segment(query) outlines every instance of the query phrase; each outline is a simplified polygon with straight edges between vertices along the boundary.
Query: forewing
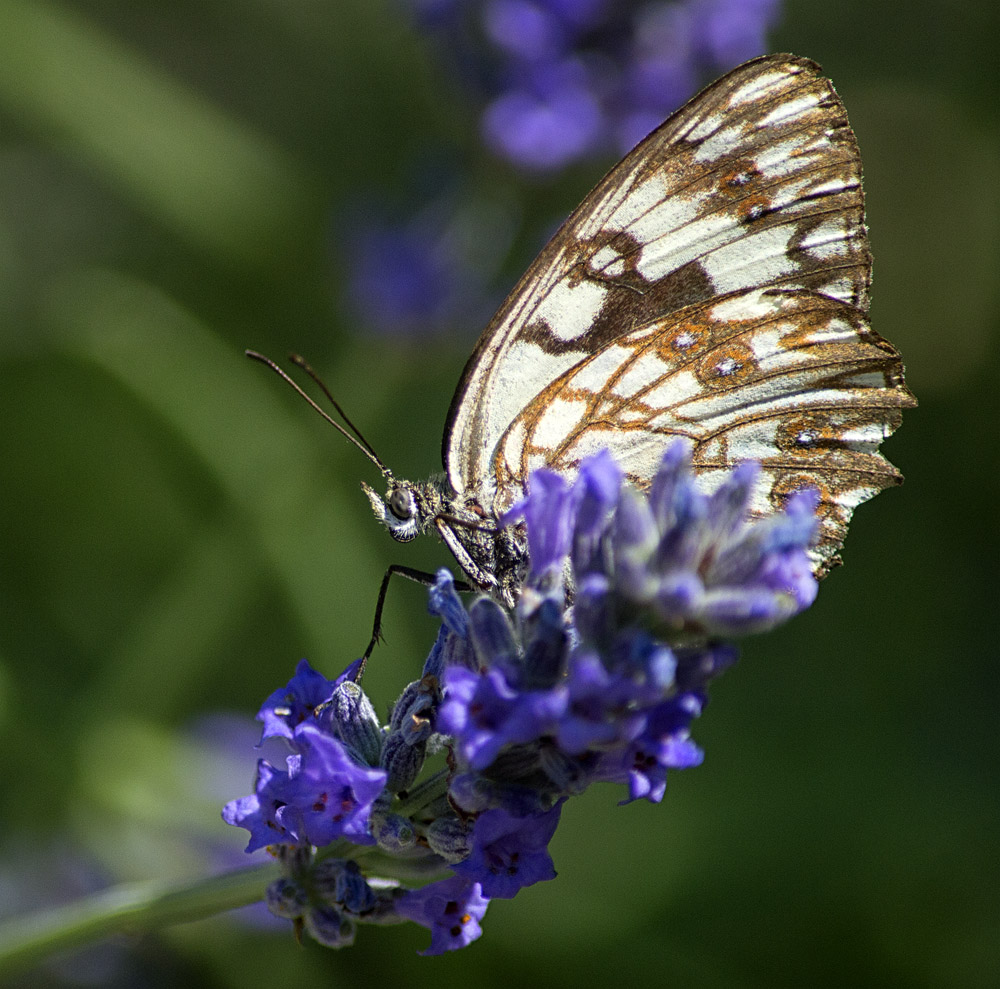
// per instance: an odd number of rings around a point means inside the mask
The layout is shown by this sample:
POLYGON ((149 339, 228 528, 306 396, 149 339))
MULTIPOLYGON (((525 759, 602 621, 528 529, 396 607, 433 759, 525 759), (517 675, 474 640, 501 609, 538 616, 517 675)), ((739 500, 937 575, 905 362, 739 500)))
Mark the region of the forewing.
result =
POLYGON ((756 459, 763 465, 752 500, 752 513, 761 517, 779 509, 790 492, 807 486, 819 490, 821 530, 812 558, 816 572, 823 574, 835 561, 854 507, 902 478, 877 447, 899 425, 902 408, 913 405, 897 351, 870 329, 863 311, 831 297, 808 291, 753 289, 695 305, 626 333, 551 382, 527 405, 503 434, 493 468, 498 511, 521 489, 530 471, 543 464, 570 476, 583 457, 608 447, 636 485, 647 486, 672 439, 684 436, 694 442, 693 462, 701 487, 712 491, 741 460, 756 459))
POLYGON ((502 436, 525 406, 555 380, 590 354, 608 349, 616 339, 690 305, 749 288, 811 289, 867 312, 871 262, 864 224, 858 149, 841 102, 814 62, 787 55, 773 55, 744 64, 703 91, 649 136, 598 184, 545 248, 486 329, 466 367, 450 409, 443 450, 445 468, 453 488, 486 504, 494 497, 492 465, 502 436))

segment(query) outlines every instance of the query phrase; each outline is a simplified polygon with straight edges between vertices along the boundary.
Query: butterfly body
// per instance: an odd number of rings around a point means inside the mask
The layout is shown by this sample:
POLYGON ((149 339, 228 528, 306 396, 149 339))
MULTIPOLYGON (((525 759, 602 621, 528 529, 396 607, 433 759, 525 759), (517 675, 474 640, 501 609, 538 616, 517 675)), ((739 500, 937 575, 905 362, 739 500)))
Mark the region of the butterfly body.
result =
POLYGON ((445 541, 474 586, 510 600, 526 557, 521 535, 498 527, 497 520, 524 492, 531 471, 542 465, 572 478, 584 456, 608 447, 633 483, 645 488, 674 438, 687 437, 700 487, 713 491, 740 460, 757 460, 761 466, 751 512, 761 517, 779 510, 790 493, 805 486, 819 489, 820 536, 811 559, 818 576, 835 564, 854 507, 903 478, 877 450, 915 400, 904 384, 900 356, 868 323, 871 258, 864 218, 860 155, 842 103, 815 63, 789 55, 772 55, 741 65, 692 99, 612 169, 556 233, 486 328, 464 370, 449 411, 443 442, 444 478, 425 485, 391 481, 386 502, 367 489, 376 514, 399 540, 432 529, 445 541))
POLYGON ((477 503, 457 498, 445 476, 441 473, 424 482, 411 482, 390 477, 388 490, 384 499, 366 484, 362 485, 376 515, 398 542, 409 542, 418 535, 433 532, 447 545, 475 589, 494 595, 513 607, 527 566, 527 548, 523 533, 518 527, 503 527, 477 503))

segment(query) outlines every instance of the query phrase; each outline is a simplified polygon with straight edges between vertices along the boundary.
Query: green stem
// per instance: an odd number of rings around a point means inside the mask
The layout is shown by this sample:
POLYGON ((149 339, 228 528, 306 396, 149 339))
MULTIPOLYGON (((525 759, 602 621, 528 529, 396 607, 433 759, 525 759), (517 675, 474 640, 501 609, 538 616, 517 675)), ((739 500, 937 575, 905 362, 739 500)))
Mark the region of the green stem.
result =
POLYGON ((75 902, 7 921, 0 926, 0 976, 5 976, 33 965, 53 953, 104 938, 117 933, 139 933, 172 924, 196 920, 261 900, 267 884, 280 874, 280 866, 275 862, 202 879, 185 886, 171 887, 157 881, 117 886, 75 902))
POLYGON ((411 816, 429 804, 443 796, 447 792, 449 775, 448 770, 441 770, 419 784, 410 792, 405 800, 401 800, 399 806, 394 810, 403 816, 411 816))

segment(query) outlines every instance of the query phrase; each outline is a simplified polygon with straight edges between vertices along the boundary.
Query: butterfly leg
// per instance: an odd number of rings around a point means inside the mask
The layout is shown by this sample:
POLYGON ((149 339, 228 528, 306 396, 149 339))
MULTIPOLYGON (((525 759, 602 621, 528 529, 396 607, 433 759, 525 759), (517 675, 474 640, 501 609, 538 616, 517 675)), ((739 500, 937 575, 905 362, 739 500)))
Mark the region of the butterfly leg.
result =
MULTIPOLYGON (((361 665, 357 674, 357 680, 362 676, 368 659, 376 646, 382 639, 381 627, 382 615, 389 585, 393 576, 398 575, 425 586, 432 586, 436 580, 436 575, 402 565, 393 564, 388 568, 383 577, 378 594, 375 612, 371 639, 362 657, 361 665)), ((464 581, 456 581, 455 586, 458 591, 463 592, 471 591, 472 587, 464 581)))

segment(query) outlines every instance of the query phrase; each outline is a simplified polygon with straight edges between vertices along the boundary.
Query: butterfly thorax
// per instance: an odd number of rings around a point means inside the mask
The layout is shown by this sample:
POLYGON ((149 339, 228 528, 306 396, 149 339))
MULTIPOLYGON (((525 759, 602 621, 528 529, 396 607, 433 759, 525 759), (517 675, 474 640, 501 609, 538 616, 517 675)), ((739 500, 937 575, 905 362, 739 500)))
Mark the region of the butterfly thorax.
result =
POLYGON ((397 541, 407 542, 425 533, 436 533, 452 552, 471 584, 477 589, 489 593, 513 607, 527 567, 527 548, 522 529, 516 526, 499 527, 494 517, 473 498, 457 496, 443 474, 422 482, 413 482, 394 478, 390 474, 386 496, 382 498, 367 484, 362 485, 376 515, 397 541))

